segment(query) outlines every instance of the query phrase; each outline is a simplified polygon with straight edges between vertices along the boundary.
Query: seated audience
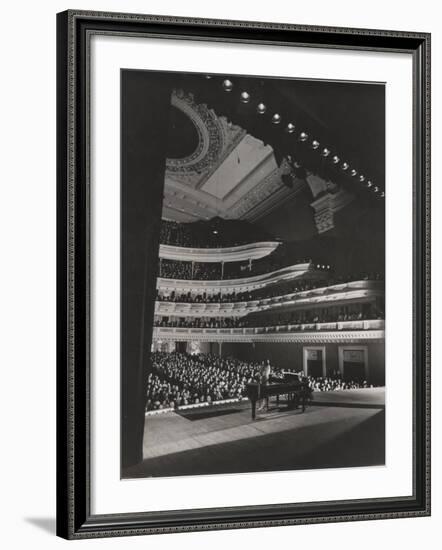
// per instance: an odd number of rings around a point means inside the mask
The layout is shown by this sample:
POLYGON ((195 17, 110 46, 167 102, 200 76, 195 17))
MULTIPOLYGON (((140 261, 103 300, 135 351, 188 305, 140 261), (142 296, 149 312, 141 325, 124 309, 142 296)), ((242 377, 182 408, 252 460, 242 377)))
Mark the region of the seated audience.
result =
POLYGON ((326 378, 318 377, 316 378, 309 376, 307 378, 309 385, 313 392, 326 391, 332 391, 352 389, 365 388, 371 388, 374 386, 368 384, 366 380, 361 381, 353 380, 344 380, 339 377, 324 377, 326 378))
MULTIPOLYGON (((239 399, 245 397, 247 384, 258 381, 263 366, 268 360, 260 362, 245 361, 230 357, 222 357, 211 354, 198 354, 156 352, 152 354, 152 369, 147 378, 146 410, 154 410, 176 408, 185 405, 204 403, 210 404, 227 399, 239 399)), ((373 387, 365 381, 345 380, 338 376, 318 377, 307 376, 309 386, 313 392, 342 390, 373 387)), ((276 377, 281 375, 281 370, 271 366, 272 372, 276 377)))
POLYGON ((255 381, 262 367, 262 363, 241 361, 232 357, 224 357, 208 354, 198 354, 154 352, 152 356, 152 371, 148 376, 146 410, 153 410, 207 402, 211 403, 225 399, 240 398, 245 396, 246 384, 255 381))

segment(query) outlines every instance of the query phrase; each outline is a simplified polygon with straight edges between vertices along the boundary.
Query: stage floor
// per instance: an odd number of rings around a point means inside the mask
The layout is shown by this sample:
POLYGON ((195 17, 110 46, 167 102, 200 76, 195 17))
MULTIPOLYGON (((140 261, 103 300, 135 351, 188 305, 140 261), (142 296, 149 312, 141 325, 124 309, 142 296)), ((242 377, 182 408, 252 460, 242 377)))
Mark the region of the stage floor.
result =
POLYGON ((142 463, 125 471, 123 478, 144 477, 165 477, 183 475, 231 473, 321 468, 354 467, 381 465, 385 464, 385 388, 373 388, 314 393, 314 401, 303 414, 300 410, 288 410, 281 401, 279 410, 273 400, 270 411, 259 412, 255 421, 251 420, 251 406, 248 400, 231 404, 190 409, 146 417, 144 436, 144 459, 142 463))

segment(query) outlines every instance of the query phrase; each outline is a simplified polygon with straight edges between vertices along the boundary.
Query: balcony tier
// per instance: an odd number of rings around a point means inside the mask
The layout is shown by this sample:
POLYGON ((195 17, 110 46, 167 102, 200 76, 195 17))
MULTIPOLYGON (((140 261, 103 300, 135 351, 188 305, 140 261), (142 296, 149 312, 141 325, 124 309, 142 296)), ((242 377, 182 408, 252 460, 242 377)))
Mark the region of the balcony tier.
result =
POLYGON ((346 343, 366 341, 377 342, 385 342, 384 320, 364 320, 362 321, 353 321, 276 326, 272 327, 240 328, 186 328, 164 327, 153 327, 153 340, 229 342, 282 342, 305 343, 346 343))
POLYGON ((272 272, 236 279, 214 280, 197 280, 157 278, 157 288, 161 290, 172 290, 184 292, 218 292, 247 291, 260 288, 274 283, 292 280, 296 278, 304 279, 309 278, 313 279, 321 277, 324 278, 324 272, 309 271, 310 263, 303 263, 282 268, 272 272), (304 276, 309 272, 308 277, 304 276))
POLYGON ((313 289, 270 298, 263 298, 244 302, 218 303, 204 303, 157 301, 155 305, 155 314, 169 316, 201 317, 205 316, 222 317, 239 317, 260 311, 282 312, 295 310, 302 307, 323 307, 346 305, 353 303, 362 303, 384 295, 383 284, 377 281, 354 281, 346 283, 313 289))
POLYGON ((281 243, 273 241, 267 242, 259 242, 224 248, 199 248, 183 247, 161 244, 159 253, 159 257, 170 260, 205 263, 222 263, 255 260, 265 257, 274 252, 281 243))

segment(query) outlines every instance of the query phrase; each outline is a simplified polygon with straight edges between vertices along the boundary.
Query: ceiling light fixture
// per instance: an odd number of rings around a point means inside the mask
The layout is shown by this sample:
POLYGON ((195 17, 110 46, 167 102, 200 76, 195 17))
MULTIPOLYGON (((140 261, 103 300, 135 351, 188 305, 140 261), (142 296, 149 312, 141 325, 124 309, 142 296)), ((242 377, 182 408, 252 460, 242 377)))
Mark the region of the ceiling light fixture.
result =
POLYGON ((293 123, 289 122, 287 125, 286 130, 289 133, 293 133, 295 130, 295 125, 293 123))
POLYGON ((228 92, 232 91, 233 87, 233 83, 229 80, 227 79, 225 80, 224 80, 222 84, 224 91, 228 92))

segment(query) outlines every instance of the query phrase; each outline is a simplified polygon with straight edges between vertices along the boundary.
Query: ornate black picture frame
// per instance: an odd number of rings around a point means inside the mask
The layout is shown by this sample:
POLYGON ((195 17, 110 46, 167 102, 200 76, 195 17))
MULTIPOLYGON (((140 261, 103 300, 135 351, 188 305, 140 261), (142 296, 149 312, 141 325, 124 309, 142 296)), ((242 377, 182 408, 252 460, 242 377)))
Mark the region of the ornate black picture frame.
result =
POLYGON ((424 516, 430 515, 430 35, 425 33, 290 25, 285 24, 211 20, 70 10, 57 15, 57 288, 57 535, 68 539, 166 533, 183 531, 225 529, 424 516), (90 137, 89 116, 90 38, 97 35, 164 37, 185 40, 235 42, 289 47, 294 46, 412 54, 413 60, 413 313, 413 496, 403 497, 199 509, 93 515, 91 511, 90 436, 91 394, 90 335, 90 188, 89 159, 90 137))

